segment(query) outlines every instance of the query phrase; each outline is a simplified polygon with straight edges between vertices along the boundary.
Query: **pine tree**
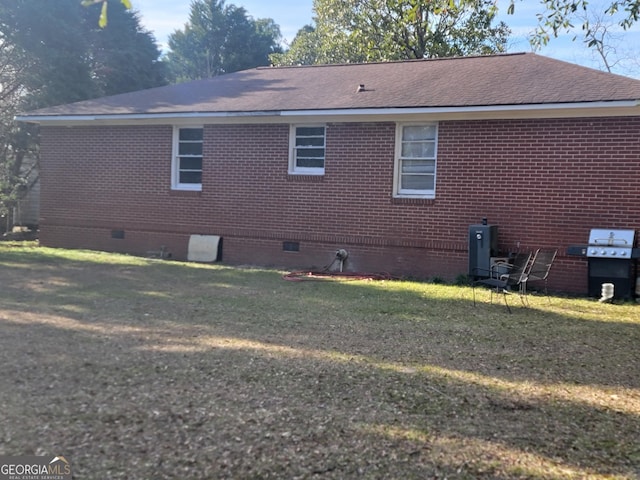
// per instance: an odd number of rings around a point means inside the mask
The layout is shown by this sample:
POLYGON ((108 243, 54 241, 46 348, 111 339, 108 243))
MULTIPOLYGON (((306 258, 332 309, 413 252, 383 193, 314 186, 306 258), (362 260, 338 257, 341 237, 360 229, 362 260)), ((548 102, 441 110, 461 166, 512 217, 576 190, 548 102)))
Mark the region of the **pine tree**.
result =
POLYGON ((282 51, 279 45, 280 35, 279 27, 270 19, 255 20, 249 16, 244 8, 225 4, 224 0, 196 0, 192 3, 189 20, 183 30, 176 30, 169 38, 169 50, 167 60, 174 80, 179 81, 201 79, 250 68, 269 65, 269 55, 282 51))

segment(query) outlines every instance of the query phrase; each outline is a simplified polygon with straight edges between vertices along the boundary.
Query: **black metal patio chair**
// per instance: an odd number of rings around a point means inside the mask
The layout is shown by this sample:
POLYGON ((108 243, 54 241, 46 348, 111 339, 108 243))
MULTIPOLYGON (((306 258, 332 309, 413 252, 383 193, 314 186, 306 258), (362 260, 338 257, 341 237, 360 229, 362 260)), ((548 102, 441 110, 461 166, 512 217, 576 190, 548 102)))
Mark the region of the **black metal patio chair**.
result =
POLYGON ((488 277, 475 280, 472 284, 474 306, 476 305, 475 290, 475 286, 480 285, 490 287, 491 295, 491 304, 493 300, 493 293, 502 293, 508 312, 512 313, 506 297, 512 292, 517 291, 524 306, 528 306, 526 298, 526 286, 528 278, 530 264, 532 257, 532 253, 517 253, 511 263, 499 262, 492 266, 491 270, 488 277))
POLYGON ((558 251, 557 249, 555 250, 538 250, 535 255, 531 263, 527 277, 526 283, 529 284, 533 282, 544 282, 544 293, 549 300, 547 281, 551 267, 557 255, 558 251))

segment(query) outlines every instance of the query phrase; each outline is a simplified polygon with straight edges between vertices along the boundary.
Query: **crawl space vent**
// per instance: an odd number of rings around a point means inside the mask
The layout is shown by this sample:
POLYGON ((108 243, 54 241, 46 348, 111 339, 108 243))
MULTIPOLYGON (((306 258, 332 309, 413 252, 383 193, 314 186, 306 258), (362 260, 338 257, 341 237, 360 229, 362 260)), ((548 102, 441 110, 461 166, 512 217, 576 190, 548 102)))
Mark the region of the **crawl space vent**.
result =
POLYGON ((218 249, 221 237, 213 235, 191 235, 189 239, 187 261, 200 262, 213 262, 217 260, 218 256, 218 249))

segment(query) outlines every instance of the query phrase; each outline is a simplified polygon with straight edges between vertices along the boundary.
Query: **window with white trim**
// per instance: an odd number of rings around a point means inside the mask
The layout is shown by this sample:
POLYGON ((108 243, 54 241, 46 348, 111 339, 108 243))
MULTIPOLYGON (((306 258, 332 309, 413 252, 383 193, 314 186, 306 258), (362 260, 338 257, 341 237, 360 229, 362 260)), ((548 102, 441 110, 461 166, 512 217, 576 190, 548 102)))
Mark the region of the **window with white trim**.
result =
POLYGON ((324 174, 325 160, 325 137, 326 129, 324 125, 292 125, 290 132, 290 150, 289 173, 298 174, 320 175, 324 174))
POLYGON ((203 127, 199 126, 190 126, 188 127, 174 127, 173 144, 172 177, 172 188, 178 190, 202 190, 203 144, 203 127))
POLYGON ((437 123, 425 123, 423 124, 397 124, 396 145, 394 195, 400 197, 429 198, 435 198, 437 139, 437 123))

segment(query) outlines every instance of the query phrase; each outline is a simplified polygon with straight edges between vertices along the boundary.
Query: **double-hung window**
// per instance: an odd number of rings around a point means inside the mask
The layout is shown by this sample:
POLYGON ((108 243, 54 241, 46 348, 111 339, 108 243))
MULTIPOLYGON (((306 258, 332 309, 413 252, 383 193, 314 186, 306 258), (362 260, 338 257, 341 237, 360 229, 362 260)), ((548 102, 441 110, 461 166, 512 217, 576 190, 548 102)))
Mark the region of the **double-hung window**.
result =
POLYGON ((202 190, 203 150, 203 127, 189 126, 191 127, 174 127, 173 148, 172 175, 172 188, 178 190, 202 190))
POLYGON ((427 198, 435 198, 437 140, 437 124, 433 123, 425 124, 398 124, 396 139, 396 166, 394 192, 395 196, 402 197, 427 198))
POLYGON ((308 126, 292 125, 290 133, 290 156, 289 173, 295 174, 324 175, 325 161, 325 135, 326 129, 324 125, 314 125, 308 126))

